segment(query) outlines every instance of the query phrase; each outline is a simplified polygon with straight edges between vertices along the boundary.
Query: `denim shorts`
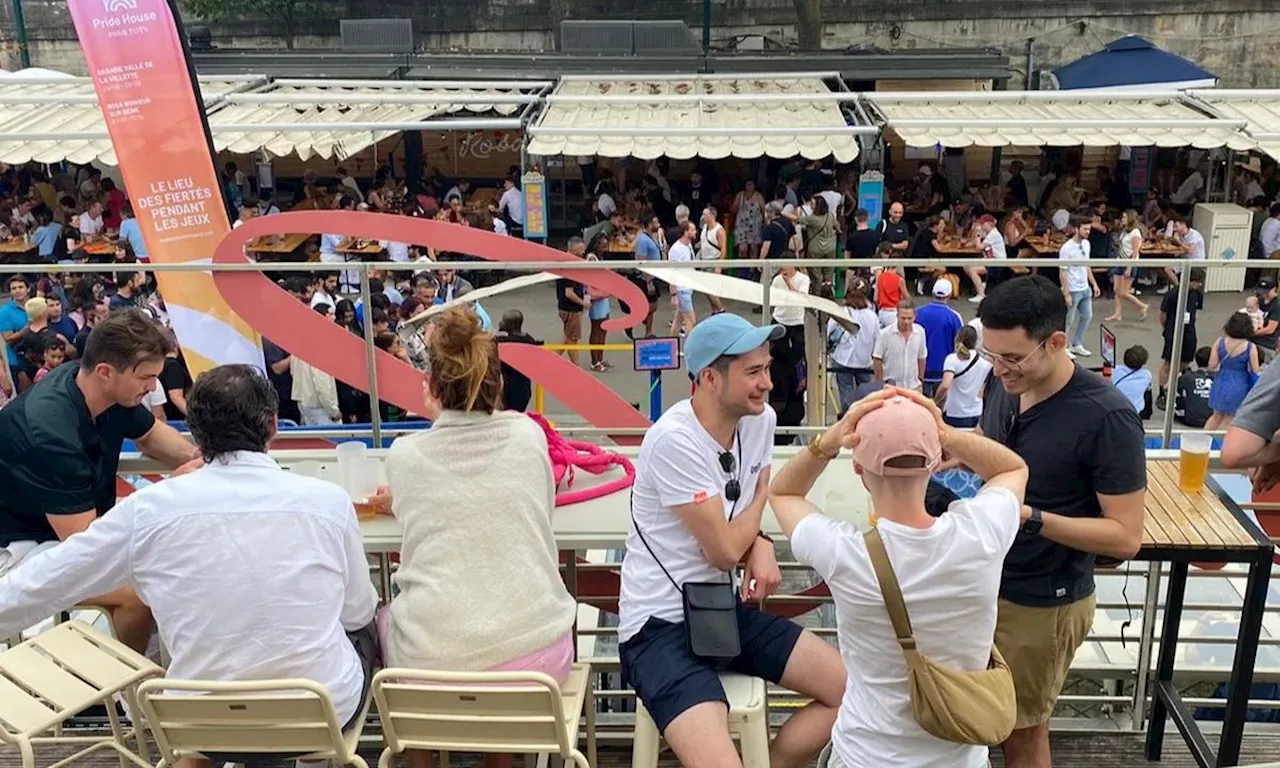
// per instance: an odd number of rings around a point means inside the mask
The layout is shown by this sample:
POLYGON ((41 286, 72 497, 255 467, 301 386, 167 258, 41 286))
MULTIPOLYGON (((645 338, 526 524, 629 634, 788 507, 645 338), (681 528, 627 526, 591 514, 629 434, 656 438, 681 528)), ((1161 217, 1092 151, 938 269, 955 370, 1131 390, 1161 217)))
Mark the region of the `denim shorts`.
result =
MULTIPOLYGON (((695 656, 689 650, 684 624, 650 618, 638 633, 619 645, 619 651, 623 680, 633 687, 661 733, 682 713, 701 703, 716 701, 728 703, 719 675, 722 667, 714 661, 695 656)), ((742 654, 728 662, 726 670, 779 683, 803 628, 794 622, 739 603, 736 609, 742 654)))

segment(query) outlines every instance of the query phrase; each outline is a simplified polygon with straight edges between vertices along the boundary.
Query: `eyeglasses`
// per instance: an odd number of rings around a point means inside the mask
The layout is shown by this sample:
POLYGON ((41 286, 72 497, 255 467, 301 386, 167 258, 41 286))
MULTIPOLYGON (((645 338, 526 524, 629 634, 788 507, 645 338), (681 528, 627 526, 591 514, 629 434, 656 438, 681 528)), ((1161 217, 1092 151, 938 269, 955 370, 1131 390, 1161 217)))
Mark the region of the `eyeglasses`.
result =
POLYGON ((978 354, 993 365, 999 365, 1007 369, 1014 371, 1021 371, 1023 365, 1033 356, 1043 349, 1048 339, 1046 338, 1039 343, 1032 351, 1020 358, 1014 358, 1009 356, 992 354, 986 350, 979 350, 978 354))
POLYGON ((735 475, 737 468, 737 464, 734 456, 730 451, 726 451, 719 454, 719 463, 724 473, 731 476, 724 486, 724 496, 731 503, 735 503, 741 498, 741 487, 739 482, 735 475))

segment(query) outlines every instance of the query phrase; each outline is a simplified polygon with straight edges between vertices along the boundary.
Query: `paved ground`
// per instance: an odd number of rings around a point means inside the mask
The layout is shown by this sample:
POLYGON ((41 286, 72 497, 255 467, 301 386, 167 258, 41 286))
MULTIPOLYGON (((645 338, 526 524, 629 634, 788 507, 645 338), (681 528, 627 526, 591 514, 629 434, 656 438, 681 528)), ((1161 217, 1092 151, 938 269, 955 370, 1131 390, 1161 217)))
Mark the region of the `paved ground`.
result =
MULTIPOLYGON (((525 313, 525 331, 549 343, 559 343, 562 339, 553 286, 545 284, 492 298, 482 303, 496 322, 505 309, 518 308, 525 313)), ((1107 325, 1116 334, 1119 353, 1135 344, 1144 345, 1152 357, 1150 366, 1153 377, 1157 375, 1162 344, 1158 315, 1160 297, 1146 292, 1140 297, 1152 306, 1146 322, 1139 322, 1137 311, 1126 307, 1126 321, 1107 325)), ((647 413, 648 374, 634 372, 629 352, 606 353, 606 359, 614 364, 614 370, 602 374, 592 373, 630 402, 640 402, 647 413)), ((1227 317, 1243 305, 1243 294, 1227 293, 1211 293, 1206 296, 1205 307, 1198 317, 1198 341, 1200 345, 1210 345, 1216 340, 1227 317)), ((1095 300, 1093 321, 1086 337, 1086 346, 1095 353, 1091 358, 1081 358, 1081 364, 1100 365, 1097 353, 1101 319, 1113 311, 1113 301, 1104 298, 1095 300)), ((666 407, 688 395, 688 378, 683 372, 668 372, 663 377, 663 399, 666 407)), ((659 305, 655 332, 662 335, 669 326, 672 312, 665 296, 659 305)), ((566 423, 576 422, 564 405, 549 397, 545 408, 549 414, 566 423)), ((976 306, 962 299, 951 304, 967 320, 975 315, 976 306)), ((758 323, 760 316, 751 314, 749 306, 730 303, 728 308, 758 323)), ((705 297, 695 296, 695 308, 700 319, 709 312, 705 297)), ((1163 412, 1158 409, 1148 423, 1150 428, 1158 429, 1162 424, 1163 412)), ((620 332, 612 332, 607 340, 612 343, 627 343, 627 338, 620 332)), ((589 370, 585 351, 579 365, 589 370)), ((616 317, 620 312, 615 301, 612 311, 616 317)))
MULTIPOLYGON (((1193 768, 1197 764, 1177 734, 1166 736, 1162 762, 1148 763, 1143 753, 1144 736, 1136 733, 1059 732, 1052 735, 1054 763, 1058 768, 1129 768, 1142 765, 1163 766, 1167 768, 1193 768)), ((1280 736, 1265 727, 1253 726, 1243 740, 1241 759, 1244 765, 1275 759, 1280 752, 1280 736)), ((628 768, 631 763, 631 749, 601 745, 598 763, 603 768, 628 768)), ((101 752, 74 763, 85 768, 113 768, 121 763, 108 752, 101 752)), ((46 765, 71 752, 54 746, 36 749, 36 764, 46 765)), ((450 765, 460 768, 473 768, 480 763, 475 755, 451 754, 450 765)), ((0 747, 0 768, 20 765, 16 749, 0 747)), ((382 746, 370 744, 359 751, 371 765, 375 765, 382 746)), ((257 765, 263 768, 292 768, 294 761, 268 760, 257 765)), ((660 768, 674 768, 679 765, 670 751, 663 751, 660 760, 660 768)), ((998 750, 992 752, 992 768, 1000 768, 1005 764, 998 750)), ((395 765, 408 765, 404 760, 398 760, 395 765)), ((1211 737, 1211 743, 1216 744, 1216 737, 1211 737)))

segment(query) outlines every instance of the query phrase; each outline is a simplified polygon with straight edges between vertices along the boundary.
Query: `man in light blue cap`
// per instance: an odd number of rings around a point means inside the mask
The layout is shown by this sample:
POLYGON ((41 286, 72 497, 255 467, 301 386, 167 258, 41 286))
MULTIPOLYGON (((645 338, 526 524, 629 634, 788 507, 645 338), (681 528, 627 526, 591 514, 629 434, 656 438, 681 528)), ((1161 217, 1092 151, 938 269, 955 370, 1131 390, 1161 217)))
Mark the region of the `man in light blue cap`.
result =
POLYGON ((814 700, 785 723, 771 749, 771 765, 794 768, 809 764, 827 742, 844 690, 845 673, 837 650, 790 620, 764 613, 756 607, 782 580, 772 542, 760 529, 767 495, 777 417, 767 400, 771 388, 769 342, 785 335, 783 326, 756 327, 733 313, 720 313, 694 326, 684 345, 686 365, 695 386, 694 394, 665 412, 646 434, 639 453, 621 583, 619 638, 622 671, 682 764, 694 768, 735 764, 739 760, 727 728, 727 699, 718 675, 724 669, 773 681, 814 700), (715 656, 708 654, 698 621, 686 622, 685 600, 701 594, 696 603, 728 606, 717 615, 736 617, 737 637, 724 633, 715 656), (741 583, 736 590, 731 573, 740 562, 745 567, 741 583))

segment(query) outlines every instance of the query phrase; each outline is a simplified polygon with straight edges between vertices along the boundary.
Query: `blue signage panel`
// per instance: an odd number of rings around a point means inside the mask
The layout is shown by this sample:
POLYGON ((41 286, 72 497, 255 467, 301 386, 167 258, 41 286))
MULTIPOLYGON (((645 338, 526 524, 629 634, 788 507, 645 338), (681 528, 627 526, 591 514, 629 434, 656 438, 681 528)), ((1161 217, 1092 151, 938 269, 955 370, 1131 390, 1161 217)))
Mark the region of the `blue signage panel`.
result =
POLYGON ((869 226, 874 229, 878 224, 883 215, 884 176, 880 172, 871 171, 862 174, 859 180, 857 191, 857 206, 867 211, 869 216, 869 226))
POLYGON ((654 371, 675 370, 680 368, 679 337, 658 337, 660 338, 636 339, 634 343, 634 371, 654 371))

